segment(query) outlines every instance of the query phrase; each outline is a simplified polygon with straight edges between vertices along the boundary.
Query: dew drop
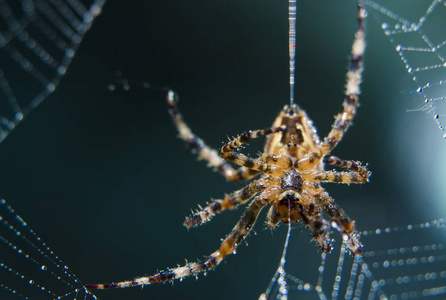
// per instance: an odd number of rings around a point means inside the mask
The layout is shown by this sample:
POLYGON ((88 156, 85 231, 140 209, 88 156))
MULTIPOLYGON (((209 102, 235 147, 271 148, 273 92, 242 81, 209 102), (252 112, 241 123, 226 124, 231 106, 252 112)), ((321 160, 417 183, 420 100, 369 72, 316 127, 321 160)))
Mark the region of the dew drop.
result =
POLYGON ((24 116, 22 112, 19 112, 15 114, 15 118, 18 122, 19 121, 23 120, 24 116))

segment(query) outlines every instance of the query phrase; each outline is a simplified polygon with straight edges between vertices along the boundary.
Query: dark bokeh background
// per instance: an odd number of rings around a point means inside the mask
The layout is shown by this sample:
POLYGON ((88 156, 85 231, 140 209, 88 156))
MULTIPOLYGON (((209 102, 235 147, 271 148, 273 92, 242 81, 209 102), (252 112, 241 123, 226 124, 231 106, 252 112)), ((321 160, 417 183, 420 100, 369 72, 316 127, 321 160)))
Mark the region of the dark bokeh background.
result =
MULTIPOLYGON (((197 259, 212 253, 237 221, 243 209, 224 213, 205 226, 188 232, 181 224, 190 209, 241 187, 227 182, 196 159, 179 139, 168 115, 163 94, 134 87, 128 92, 107 90, 119 69, 128 78, 174 87, 180 96, 180 109, 191 128, 211 146, 218 148, 230 137, 247 130, 270 126, 279 111, 288 101, 288 39, 287 1, 164 1, 110 1, 85 38, 67 74, 56 91, 21 124, 0 146, 0 188, 1 194, 84 283, 106 282, 129 279, 197 259)), ((429 170, 445 144, 429 115, 405 112, 415 104, 406 102, 409 79, 397 55, 377 24, 371 17, 368 26, 368 45, 361 106, 353 126, 333 154, 341 157, 368 162, 373 174, 370 183, 363 186, 344 186, 326 185, 327 190, 357 223, 359 230, 421 222, 440 217, 446 212, 433 201, 438 197, 430 186, 430 177, 417 176, 416 162, 421 157, 429 170), (426 137, 440 142, 421 153, 413 146, 426 137)), ((335 114, 341 110, 347 62, 356 25, 356 6, 354 1, 299 1, 297 17, 297 52, 296 101, 311 117, 321 137, 328 133, 335 114)), ((101 299, 141 299, 167 297, 187 299, 232 298, 255 298, 265 290, 279 262, 285 233, 284 225, 272 233, 262 228, 264 214, 256 226, 257 236, 250 235, 247 248, 243 246, 208 276, 171 284, 96 293, 101 299)), ((319 262, 317 249, 310 241, 309 232, 295 230, 289 252, 290 260, 301 269, 315 272, 319 262)), ((246 150, 254 156, 258 150, 254 144, 246 150)))

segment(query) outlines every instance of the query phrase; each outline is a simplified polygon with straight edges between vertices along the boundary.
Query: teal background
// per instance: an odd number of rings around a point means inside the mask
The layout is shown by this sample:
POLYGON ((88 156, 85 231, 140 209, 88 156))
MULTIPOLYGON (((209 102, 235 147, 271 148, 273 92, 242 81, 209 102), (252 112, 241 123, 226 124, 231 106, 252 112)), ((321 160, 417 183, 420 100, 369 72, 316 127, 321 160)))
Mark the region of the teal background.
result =
MULTIPOLYGON (((244 186, 228 182, 196 159, 179 139, 168 114, 164 96, 160 93, 139 88, 137 83, 143 80, 157 85, 173 87, 180 95, 179 108, 192 130, 212 147, 218 148, 229 138, 246 130, 268 127, 288 100, 288 26, 286 1, 109 1, 85 38, 67 74, 56 91, 25 120, 0 146, 0 193, 84 283, 107 282, 130 279, 198 259, 215 251, 242 214, 243 208, 219 215, 206 225, 188 232, 182 223, 189 210, 244 186), (125 77, 136 82, 127 93, 121 90, 110 92, 106 87, 116 79, 115 71, 122 71, 125 77)), ((333 153, 339 157, 367 162, 373 174, 370 183, 360 186, 323 185, 356 223, 359 230, 421 222, 441 217, 446 211, 434 201, 442 195, 429 186, 433 177, 445 175, 428 171, 429 176, 416 177, 420 170, 413 165, 420 157, 426 161, 423 165, 430 168, 444 149, 444 142, 429 115, 405 112, 414 105, 404 100, 410 87, 410 80, 397 54, 375 21, 371 17, 368 21, 366 64, 359 111, 353 125, 333 153), (413 144, 427 136, 436 143, 420 154, 413 144)), ((298 1, 297 24, 296 101, 311 116, 321 138, 328 133, 335 114, 342 110, 346 68, 356 26, 356 4, 351 1, 298 1)), ((257 234, 248 237, 249 247, 240 246, 235 256, 228 257, 216 270, 197 280, 189 278, 180 283, 94 293, 102 299, 156 299, 160 297, 182 299, 253 299, 265 290, 277 267, 282 251, 286 227, 282 226, 271 233, 263 227, 264 213, 255 227, 257 234)), ((298 227, 294 232, 289 249, 290 268, 315 272, 319 264, 319 255, 308 231, 298 227)), ((253 143, 243 151, 255 156, 262 145, 253 143)), ((339 241, 340 235, 334 232, 332 236, 339 241)))

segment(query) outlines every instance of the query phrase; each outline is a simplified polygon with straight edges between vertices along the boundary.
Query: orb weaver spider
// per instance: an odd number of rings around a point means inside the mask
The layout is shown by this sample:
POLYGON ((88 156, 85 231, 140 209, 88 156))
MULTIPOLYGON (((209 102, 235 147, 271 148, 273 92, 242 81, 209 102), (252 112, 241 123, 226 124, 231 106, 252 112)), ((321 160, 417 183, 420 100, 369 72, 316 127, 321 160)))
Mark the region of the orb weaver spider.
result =
POLYGON ((151 276, 142 277, 132 280, 106 284, 87 284, 86 288, 102 289, 127 287, 172 281, 214 269, 229 254, 233 253, 250 232, 253 227, 260 212, 265 206, 270 205, 266 220, 267 227, 274 228, 279 222, 288 223, 301 221, 311 232, 316 242, 324 253, 329 253, 332 249, 329 236, 331 231, 330 225, 340 232, 350 252, 355 256, 362 253, 362 245, 355 227, 355 222, 351 220, 322 187, 320 183, 362 184, 368 182, 371 172, 358 161, 346 160, 329 155, 342 138, 354 118, 358 104, 363 67, 363 57, 365 46, 364 20, 367 12, 358 4, 358 24, 347 74, 346 95, 343 104, 343 111, 335 116, 335 121, 329 134, 321 141, 318 136, 312 122, 304 111, 294 104, 285 106, 270 128, 266 129, 247 131, 224 145, 219 156, 217 151, 209 147, 189 129, 177 107, 177 94, 172 90, 167 90, 167 100, 169 111, 181 138, 189 148, 227 179, 234 182, 238 182, 259 177, 241 189, 226 195, 223 199, 214 200, 204 208, 186 218, 184 224, 188 229, 209 222, 213 216, 226 210, 233 209, 250 201, 248 207, 229 235, 225 238, 218 249, 203 261, 192 263, 158 272, 151 276), (239 148, 249 141, 263 136, 267 137, 263 153, 260 157, 253 159, 239 152, 239 148), (347 171, 324 171, 324 164, 345 169, 347 171), (324 219, 322 215, 324 210, 330 218, 330 222, 324 219), (235 170, 228 162, 241 167, 235 170))

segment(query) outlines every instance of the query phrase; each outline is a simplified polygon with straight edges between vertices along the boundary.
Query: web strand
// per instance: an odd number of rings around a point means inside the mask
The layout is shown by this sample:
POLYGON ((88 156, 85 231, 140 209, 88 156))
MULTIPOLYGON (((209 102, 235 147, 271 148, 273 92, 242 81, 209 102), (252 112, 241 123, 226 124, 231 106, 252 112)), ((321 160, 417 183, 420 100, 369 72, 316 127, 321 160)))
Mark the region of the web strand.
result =
POLYGON ((296 0, 289 0, 289 60, 290 82, 290 105, 294 105, 294 100, 295 78, 295 62, 296 40, 296 15, 297 9, 296 4, 296 0))

